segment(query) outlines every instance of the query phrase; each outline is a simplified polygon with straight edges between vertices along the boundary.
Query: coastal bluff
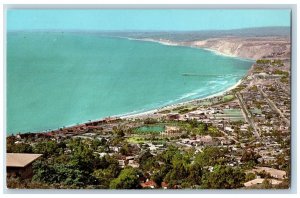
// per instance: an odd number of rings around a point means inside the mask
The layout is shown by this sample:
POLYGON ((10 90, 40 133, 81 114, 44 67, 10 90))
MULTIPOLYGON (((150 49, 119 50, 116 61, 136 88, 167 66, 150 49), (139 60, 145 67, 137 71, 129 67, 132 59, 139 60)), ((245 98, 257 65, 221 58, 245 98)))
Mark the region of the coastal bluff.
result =
POLYGON ((192 41, 184 44, 196 47, 204 48, 215 51, 221 53, 225 55, 256 60, 256 59, 272 57, 276 56, 276 57, 281 59, 285 59, 290 57, 290 48, 291 46, 289 37, 222 37, 220 38, 209 38, 211 39, 192 41))

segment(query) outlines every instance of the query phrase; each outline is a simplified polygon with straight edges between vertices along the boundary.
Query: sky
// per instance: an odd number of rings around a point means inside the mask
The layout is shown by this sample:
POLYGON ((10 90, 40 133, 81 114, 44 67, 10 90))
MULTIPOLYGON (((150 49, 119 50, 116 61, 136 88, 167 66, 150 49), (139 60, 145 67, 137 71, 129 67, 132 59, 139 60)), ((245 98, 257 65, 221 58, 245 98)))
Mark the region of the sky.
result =
POLYGON ((224 30, 246 28, 257 27, 280 26, 290 26, 290 9, 235 9, 231 10, 227 9, 162 9, 101 9, 81 9, 17 9, 11 9, 7 11, 7 31, 28 30, 113 30, 130 31, 128 30, 153 31, 173 30, 176 31, 204 30, 224 30))

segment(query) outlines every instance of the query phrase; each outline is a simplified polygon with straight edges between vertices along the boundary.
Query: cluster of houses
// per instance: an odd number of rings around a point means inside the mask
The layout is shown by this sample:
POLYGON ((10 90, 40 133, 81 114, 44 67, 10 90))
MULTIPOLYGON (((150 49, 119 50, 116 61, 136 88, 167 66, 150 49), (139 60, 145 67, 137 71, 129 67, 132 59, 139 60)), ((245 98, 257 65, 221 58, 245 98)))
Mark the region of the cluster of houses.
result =
MULTIPOLYGON (((290 115, 291 111, 290 110, 291 106, 291 102, 290 93, 284 89, 283 88, 279 83, 274 83, 269 86, 261 86, 262 91, 271 99, 279 110, 288 121, 290 121, 290 115)), ((285 123, 288 125, 289 125, 289 123, 285 123)))
MULTIPOLYGON (((255 147, 255 152, 260 155, 259 162, 263 164, 276 165, 276 161, 277 157, 289 149, 289 144, 282 144, 282 142, 289 142, 290 136, 290 110, 291 106, 290 93, 283 84, 279 82, 277 75, 273 75, 273 73, 276 68, 275 66, 265 65, 264 70, 264 78, 260 77, 258 79, 257 74, 248 75, 252 77, 244 81, 250 86, 240 92, 248 110, 251 114, 255 126, 261 135, 259 142, 259 146, 255 147), (274 134, 278 132, 281 136, 278 139, 274 134)), ((287 161, 291 156, 286 156, 287 161)))

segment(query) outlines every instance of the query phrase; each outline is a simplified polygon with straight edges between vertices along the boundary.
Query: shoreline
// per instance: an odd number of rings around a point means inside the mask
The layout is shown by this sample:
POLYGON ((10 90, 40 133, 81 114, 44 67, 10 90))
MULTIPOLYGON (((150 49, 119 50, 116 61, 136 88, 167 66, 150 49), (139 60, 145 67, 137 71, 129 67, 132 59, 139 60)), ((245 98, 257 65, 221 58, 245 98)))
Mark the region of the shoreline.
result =
POLYGON ((234 58, 246 61, 252 62, 256 61, 253 59, 247 58, 236 56, 238 55, 228 54, 224 53, 214 49, 201 47, 195 46, 195 48, 206 50, 211 52, 217 55, 225 56, 227 57, 234 58))
POLYGON ((226 53, 219 51, 218 50, 206 47, 201 47, 190 43, 182 42, 177 42, 169 40, 161 39, 143 38, 134 38, 126 37, 116 36, 116 38, 121 38, 131 40, 147 42, 160 43, 158 44, 169 46, 177 46, 188 47, 192 48, 205 50, 213 53, 217 55, 219 55, 227 57, 234 58, 238 59, 252 62, 256 60, 255 59, 247 58, 238 56, 230 53, 226 53))
MULTIPOLYGON (((148 110, 137 110, 130 112, 121 114, 106 116, 107 117, 98 118, 94 120, 90 120, 82 122, 78 122, 76 123, 63 126, 57 128, 49 129, 41 131, 30 132, 12 132, 8 135, 19 134, 24 134, 31 133, 36 134, 43 133, 56 132, 63 128, 63 129, 67 129, 72 128, 90 123, 97 122, 104 120, 108 118, 115 118, 126 119, 143 117, 148 115, 152 115, 162 110, 179 107, 185 105, 195 102, 199 102, 207 99, 212 98, 223 95, 231 90, 235 88, 240 84, 242 83, 242 80, 244 76, 248 75, 249 71, 251 70, 252 66, 251 66, 246 74, 233 85, 224 90, 211 95, 200 98, 191 99, 186 101, 169 104, 158 107, 148 110)), ((187 45, 183 43, 178 43, 167 40, 163 40, 147 39, 148 38, 143 39, 126 37, 112 36, 116 38, 117 38, 147 42, 151 42, 158 43, 162 45, 173 46, 178 46, 189 47, 209 51, 218 55, 233 58, 237 58, 243 60, 250 61, 254 61, 254 60, 226 54, 220 52, 216 50, 197 46, 193 45, 187 45)))
POLYGON ((241 84, 243 80, 241 78, 238 82, 231 86, 226 89, 226 90, 218 92, 214 94, 207 96, 203 98, 197 98, 189 100, 182 102, 171 104, 160 107, 154 108, 149 110, 133 113, 135 112, 129 113, 131 112, 128 113, 113 115, 96 119, 94 120, 90 120, 83 122, 68 125, 52 129, 44 130, 45 131, 27 132, 23 132, 25 133, 19 132, 15 132, 11 134, 8 134, 8 136, 20 134, 20 135, 27 134, 38 134, 51 133, 55 133, 60 131, 60 129, 65 129, 76 128, 76 127, 91 123, 102 121, 109 118, 118 118, 122 119, 143 118, 143 117, 153 115, 159 111, 168 109, 175 108, 196 102, 200 102, 204 100, 224 95, 241 84))
MULTIPOLYGON (((119 118, 124 119, 132 118, 136 118, 140 116, 144 116, 148 115, 153 114, 160 111, 161 110, 172 108, 174 108, 185 105, 195 102, 200 102, 200 101, 212 98, 219 96, 221 96, 230 91, 238 86, 242 83, 242 79, 240 79, 237 83, 231 86, 225 90, 211 95, 207 96, 203 98, 199 98, 193 99, 186 101, 172 104, 150 110, 143 112, 130 114, 128 115, 118 116, 119 118)), ((113 116, 111 117, 115 117, 117 116, 113 116)))

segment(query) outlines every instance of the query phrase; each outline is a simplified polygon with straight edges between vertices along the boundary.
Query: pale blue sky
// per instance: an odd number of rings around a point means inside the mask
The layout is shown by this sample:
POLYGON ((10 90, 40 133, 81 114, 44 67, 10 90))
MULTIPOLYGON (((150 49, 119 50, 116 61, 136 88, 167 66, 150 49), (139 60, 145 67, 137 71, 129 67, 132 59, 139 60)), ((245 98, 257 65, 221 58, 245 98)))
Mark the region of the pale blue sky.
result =
POLYGON ((286 9, 237 9, 233 10, 223 9, 211 9, 171 10, 153 10, 141 9, 103 10, 99 9, 85 10, 62 10, 58 9, 48 10, 44 9, 29 10, 13 9, 7 11, 7 31, 16 30, 175 30, 179 31, 196 30, 222 30, 257 27, 278 26, 290 26, 290 10, 286 9))

